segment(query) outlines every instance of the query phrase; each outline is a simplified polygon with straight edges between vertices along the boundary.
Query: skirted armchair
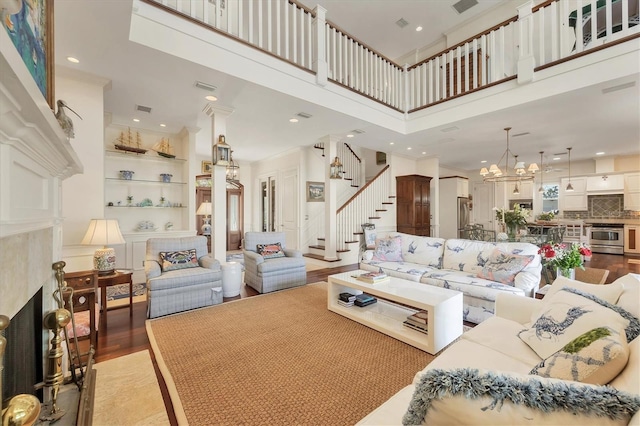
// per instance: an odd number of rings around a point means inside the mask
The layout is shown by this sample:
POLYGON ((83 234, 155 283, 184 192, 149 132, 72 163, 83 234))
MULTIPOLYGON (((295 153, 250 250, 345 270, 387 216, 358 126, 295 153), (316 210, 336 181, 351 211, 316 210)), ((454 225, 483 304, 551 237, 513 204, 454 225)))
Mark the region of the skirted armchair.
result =
POLYGON ((202 236, 176 238, 151 238, 147 240, 146 248, 145 269, 147 284, 147 294, 148 318, 153 318, 178 312, 217 304, 223 302, 222 281, 222 275, 220 263, 208 253, 206 237, 202 236))
POLYGON ((285 248, 285 234, 281 232, 246 232, 244 242, 244 248, 245 284, 262 293, 266 293, 306 284, 306 264, 301 252, 297 250, 285 248))

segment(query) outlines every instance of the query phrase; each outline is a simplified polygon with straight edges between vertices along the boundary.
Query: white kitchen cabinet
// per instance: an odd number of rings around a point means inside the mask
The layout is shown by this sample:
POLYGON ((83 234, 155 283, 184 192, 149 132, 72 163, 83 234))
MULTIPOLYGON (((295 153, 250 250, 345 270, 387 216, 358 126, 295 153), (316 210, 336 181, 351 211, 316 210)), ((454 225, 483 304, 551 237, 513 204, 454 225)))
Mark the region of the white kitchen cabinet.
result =
POLYGON ((533 200, 533 195, 534 181, 525 181, 523 182, 509 182, 507 185, 507 196, 509 200, 522 200, 524 199, 529 200, 533 200), (519 194, 513 194, 517 183, 519 190, 519 194))
POLYGON ((628 173, 624 175, 624 210, 640 211, 640 173, 628 173))
POLYGON ((587 192, 593 193, 604 192, 622 192, 624 188, 624 175, 620 174, 616 175, 605 175, 591 176, 587 177, 587 192))
POLYGON ((640 225, 624 225, 624 253, 640 253, 640 225))
POLYGON ((561 179, 559 199, 559 207, 561 211, 588 211, 587 191, 586 193, 587 177, 577 177, 575 178, 571 178, 571 183, 574 189, 572 192, 567 192, 566 188, 569 182, 569 178, 563 178, 561 179))

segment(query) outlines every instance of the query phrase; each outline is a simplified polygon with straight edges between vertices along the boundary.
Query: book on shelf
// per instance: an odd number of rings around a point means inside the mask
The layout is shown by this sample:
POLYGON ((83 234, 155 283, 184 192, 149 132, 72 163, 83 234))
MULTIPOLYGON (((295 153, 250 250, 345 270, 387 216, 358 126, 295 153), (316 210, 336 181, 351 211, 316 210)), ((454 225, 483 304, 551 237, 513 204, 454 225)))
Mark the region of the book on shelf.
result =
POLYGON ((373 299, 365 302, 362 302, 357 300, 354 302, 355 306, 361 307, 365 307, 376 303, 377 301, 377 299, 373 299))
POLYGON ((426 329, 427 328, 427 324, 420 322, 418 322, 409 318, 408 317, 405 321, 409 324, 416 325, 414 326, 422 328, 426 329))
POLYGON ((364 307, 377 302, 376 298, 368 294, 364 293, 361 294, 356 296, 355 302, 354 303, 355 305, 360 307, 364 307))
POLYGON ((355 301, 356 297, 356 295, 346 292, 344 292, 339 294, 339 300, 346 302, 351 302, 355 301))
POLYGON ((426 325, 417 325, 407 320, 403 322, 403 325, 407 327, 425 334, 428 334, 428 330, 426 327, 426 325))
POLYGON ((361 274, 353 276, 358 280, 369 283, 376 283, 384 281, 388 279, 389 277, 386 273, 382 272, 370 272, 361 274))
POLYGON ((415 322, 419 324, 424 324, 425 326, 428 322, 428 312, 423 310, 415 313, 407 317, 407 320, 410 320, 415 322))
POLYGON ((339 299, 338 302, 339 305, 347 307, 350 307, 354 305, 354 303, 353 301, 349 302, 346 302, 339 299))

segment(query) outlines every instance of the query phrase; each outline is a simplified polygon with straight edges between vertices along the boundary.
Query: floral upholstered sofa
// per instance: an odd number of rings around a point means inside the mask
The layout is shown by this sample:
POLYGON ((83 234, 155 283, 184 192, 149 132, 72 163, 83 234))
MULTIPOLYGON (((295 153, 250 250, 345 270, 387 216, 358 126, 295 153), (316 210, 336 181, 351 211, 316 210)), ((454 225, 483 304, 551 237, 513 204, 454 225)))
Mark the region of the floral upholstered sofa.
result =
POLYGON ((478 324, 494 315, 496 295, 504 292, 516 295, 533 297, 539 286, 541 275, 541 260, 537 246, 527 243, 497 243, 457 239, 446 239, 419 236, 395 232, 391 232, 384 237, 375 239, 375 245, 365 251, 361 257, 360 268, 369 271, 377 271, 381 269, 389 275, 463 292, 463 320, 478 324))

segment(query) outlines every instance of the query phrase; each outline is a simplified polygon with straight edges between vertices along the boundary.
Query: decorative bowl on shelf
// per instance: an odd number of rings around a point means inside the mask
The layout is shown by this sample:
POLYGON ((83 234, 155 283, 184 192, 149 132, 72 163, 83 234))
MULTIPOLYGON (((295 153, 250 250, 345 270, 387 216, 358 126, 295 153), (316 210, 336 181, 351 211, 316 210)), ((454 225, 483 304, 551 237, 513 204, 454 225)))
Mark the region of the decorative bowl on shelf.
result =
POLYGON ((153 231, 157 230, 157 229, 152 221, 145 220, 138 223, 137 230, 138 231, 153 231))
POLYGON ((161 176, 163 182, 165 183, 169 183, 171 182, 172 174, 163 173, 159 175, 161 176))
POLYGON ((151 207, 154 205, 151 199, 147 198, 144 198, 139 204, 140 207, 151 207))
POLYGON ((132 180, 133 174, 135 173, 134 171, 126 170, 121 170, 120 173, 122 179, 127 180, 132 180))

